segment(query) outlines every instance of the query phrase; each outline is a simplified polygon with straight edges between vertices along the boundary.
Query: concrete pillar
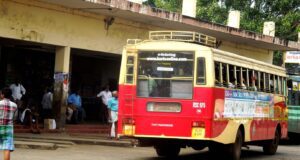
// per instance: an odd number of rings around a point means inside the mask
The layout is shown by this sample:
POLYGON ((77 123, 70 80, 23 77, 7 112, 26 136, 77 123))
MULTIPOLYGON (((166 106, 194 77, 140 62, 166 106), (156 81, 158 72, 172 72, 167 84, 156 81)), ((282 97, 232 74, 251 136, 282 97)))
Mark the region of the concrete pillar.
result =
POLYGON ((65 126, 66 117, 67 99, 69 87, 69 78, 70 72, 69 74, 70 56, 70 47, 57 47, 56 50, 55 61, 55 65, 54 86, 54 101, 53 105, 57 127, 58 128, 62 130, 64 130, 65 126))
POLYGON ((269 22, 264 22, 263 33, 263 35, 266 35, 274 37, 275 35, 275 23, 272 21, 267 21, 269 22))
POLYGON ((195 18, 196 16, 196 10, 197 0, 183 0, 182 5, 182 15, 191 17, 195 18))
POLYGON ((233 11, 229 11, 227 26, 235 28, 240 28, 240 11, 236 10, 231 10, 233 11))

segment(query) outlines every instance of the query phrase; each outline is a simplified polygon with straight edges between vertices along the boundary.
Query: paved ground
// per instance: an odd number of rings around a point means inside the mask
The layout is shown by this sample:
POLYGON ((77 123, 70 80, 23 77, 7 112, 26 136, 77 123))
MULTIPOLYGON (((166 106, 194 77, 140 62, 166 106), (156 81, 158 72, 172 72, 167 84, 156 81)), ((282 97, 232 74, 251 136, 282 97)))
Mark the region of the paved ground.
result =
MULTIPOLYGON (((159 158, 157 157, 153 148, 129 147, 118 147, 95 145, 73 145, 66 148, 59 148, 55 150, 49 150, 27 149, 16 149, 12 154, 12 160, 163 160, 163 158, 159 158)), ((261 160, 300 160, 300 145, 281 145, 276 155, 274 156, 269 156, 263 155, 261 147, 250 146, 250 151, 244 150, 242 154, 242 160, 255 160, 253 159, 261 160)), ((190 149, 182 149, 178 160, 194 160, 196 159, 211 160, 213 159, 207 151, 208 150, 199 151, 195 151, 189 148, 190 149)))

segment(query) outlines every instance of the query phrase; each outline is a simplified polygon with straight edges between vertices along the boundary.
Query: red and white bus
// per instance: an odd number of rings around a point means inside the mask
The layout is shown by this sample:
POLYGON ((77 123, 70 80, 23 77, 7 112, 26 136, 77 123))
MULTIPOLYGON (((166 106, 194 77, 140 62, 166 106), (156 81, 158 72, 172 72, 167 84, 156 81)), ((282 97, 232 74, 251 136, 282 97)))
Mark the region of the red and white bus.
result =
POLYGON ((287 108, 285 104, 286 90, 286 76, 284 68, 216 49, 216 39, 199 33, 175 31, 150 31, 149 40, 128 40, 128 44, 124 46, 119 83, 119 108, 118 135, 137 138, 141 145, 154 146, 158 156, 178 156, 180 148, 189 147, 199 150, 208 147, 211 152, 225 151, 226 155, 235 160, 240 159, 241 148, 248 144, 261 145, 265 154, 275 154, 280 138, 287 138, 287 108))

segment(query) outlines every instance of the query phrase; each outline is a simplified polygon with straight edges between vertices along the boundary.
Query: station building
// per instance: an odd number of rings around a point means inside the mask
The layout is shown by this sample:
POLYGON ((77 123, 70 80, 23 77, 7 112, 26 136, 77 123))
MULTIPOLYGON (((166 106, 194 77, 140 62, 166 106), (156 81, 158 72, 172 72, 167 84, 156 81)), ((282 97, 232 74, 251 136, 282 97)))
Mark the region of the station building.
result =
POLYGON ((281 39, 271 34, 267 35, 239 29, 239 25, 235 26, 229 26, 198 20, 192 16, 181 13, 170 12, 126 0, 0 0, 0 87, 8 86, 17 79, 21 80, 27 91, 26 96, 40 104, 45 88, 52 86, 54 90, 54 102, 53 109, 58 128, 65 128, 66 99, 70 91, 74 89, 79 89, 83 100, 83 105, 87 112, 87 121, 99 121, 99 116, 97 107, 100 103, 95 95, 108 83, 113 91, 118 89, 118 80, 122 49, 128 39, 147 39, 149 31, 158 30, 180 30, 200 32, 215 37, 217 41, 217 47, 222 50, 260 60, 272 64, 273 51, 278 50, 283 51, 300 50, 300 43, 281 39))

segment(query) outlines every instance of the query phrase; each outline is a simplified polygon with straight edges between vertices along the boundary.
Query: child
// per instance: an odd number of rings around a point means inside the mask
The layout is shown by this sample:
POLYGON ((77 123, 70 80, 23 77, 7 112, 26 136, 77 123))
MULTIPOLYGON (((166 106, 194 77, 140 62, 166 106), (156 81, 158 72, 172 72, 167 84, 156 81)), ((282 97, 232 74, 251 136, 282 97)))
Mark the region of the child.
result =
POLYGON ((17 107, 17 105, 13 102, 8 99, 12 96, 12 92, 9 88, 5 88, 1 91, 0 96, 0 142, 0 149, 3 150, 4 160, 10 160, 10 152, 14 150, 13 133, 13 120, 14 112, 16 111, 17 107))

